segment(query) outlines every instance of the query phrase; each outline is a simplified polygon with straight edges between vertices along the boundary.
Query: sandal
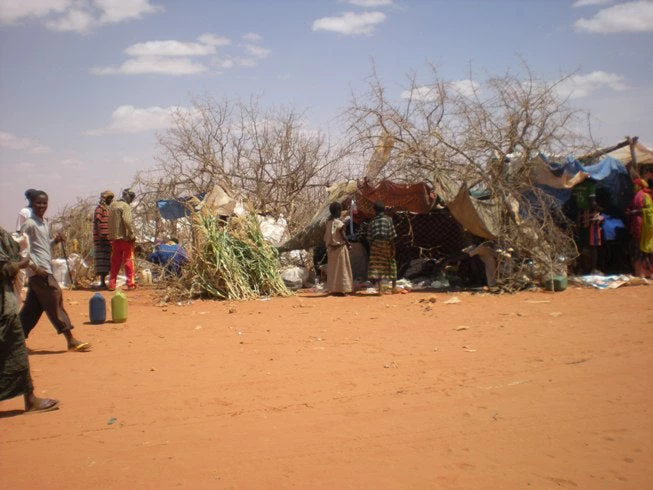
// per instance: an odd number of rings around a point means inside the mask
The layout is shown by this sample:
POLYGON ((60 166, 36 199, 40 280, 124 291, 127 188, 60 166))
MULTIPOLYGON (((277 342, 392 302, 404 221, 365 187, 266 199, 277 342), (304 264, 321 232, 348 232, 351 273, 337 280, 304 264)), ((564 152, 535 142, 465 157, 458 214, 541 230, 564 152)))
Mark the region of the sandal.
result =
POLYGON ((26 414, 32 414, 53 411, 59 409, 60 402, 58 400, 50 399, 40 399, 40 403, 32 407, 24 412, 26 414))
POLYGON ((78 352, 89 352, 91 349, 91 344, 86 342, 82 342, 74 346, 70 346, 68 349, 69 351, 78 352))

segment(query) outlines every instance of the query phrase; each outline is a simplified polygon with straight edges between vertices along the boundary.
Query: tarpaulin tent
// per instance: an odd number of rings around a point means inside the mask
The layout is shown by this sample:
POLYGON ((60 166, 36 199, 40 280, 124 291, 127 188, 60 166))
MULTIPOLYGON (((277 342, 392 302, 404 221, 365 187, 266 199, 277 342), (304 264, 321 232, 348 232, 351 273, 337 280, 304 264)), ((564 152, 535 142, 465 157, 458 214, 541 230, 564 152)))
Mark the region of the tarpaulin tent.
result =
POLYGON ((617 209, 622 210, 626 208, 632 196, 632 185, 630 177, 626 168, 622 162, 611 156, 607 155, 602 158, 596 163, 586 166, 581 164, 580 161, 571 156, 561 163, 551 162, 542 154, 541 159, 542 163, 534 174, 536 183, 544 190, 555 197, 562 203, 566 202, 571 196, 571 190, 574 186, 588 178, 594 179, 597 183, 597 189, 604 189, 612 204, 617 209))
POLYGON ((245 211, 242 203, 236 198, 233 192, 224 185, 214 185, 210 191, 201 193, 195 195, 157 201, 157 207, 162 218, 168 220, 174 220, 189 216, 193 212, 202 209, 208 210, 209 214, 223 216, 229 216, 233 214, 241 214, 245 211))
POLYGON ((424 182, 413 184, 401 184, 388 181, 382 181, 376 185, 371 185, 367 180, 351 181, 334 186, 327 200, 308 226, 278 248, 282 251, 310 248, 323 245, 324 225, 329 215, 328 204, 334 201, 349 203, 355 202, 354 222, 360 225, 374 216, 372 205, 376 201, 383 201, 385 205, 393 210, 391 215, 395 224, 398 237, 396 241, 396 256, 399 267, 413 259, 422 256, 436 256, 441 257, 459 252, 463 245, 463 229, 447 209, 441 206, 436 207, 436 196, 430 184, 424 182))

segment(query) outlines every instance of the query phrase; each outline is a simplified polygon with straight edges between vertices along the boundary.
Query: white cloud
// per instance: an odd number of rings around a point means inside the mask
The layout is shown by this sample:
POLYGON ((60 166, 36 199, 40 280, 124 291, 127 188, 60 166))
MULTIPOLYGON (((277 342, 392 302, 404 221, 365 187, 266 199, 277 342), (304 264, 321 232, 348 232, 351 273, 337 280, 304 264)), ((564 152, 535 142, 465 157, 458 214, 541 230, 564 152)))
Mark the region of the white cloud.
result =
POLYGON ((243 41, 244 40, 250 42, 258 42, 262 41, 262 36, 256 33, 247 33, 242 36, 243 41))
POLYGON ((94 0, 94 3, 102 12, 100 19, 100 23, 114 23, 129 19, 139 18, 146 14, 162 11, 164 7, 152 5, 149 0, 94 0))
POLYGON ((461 95, 467 97, 471 97, 480 89, 480 85, 478 83, 471 80, 459 80, 447 83, 447 88, 449 88, 461 95))
POLYGON ((96 24, 97 26, 95 19, 87 12, 81 10, 73 9, 72 10, 68 10, 64 16, 53 19, 46 22, 46 26, 52 30, 63 32, 70 32, 70 31, 82 33, 89 32, 96 24))
MULTIPOLYGON (((439 87, 436 85, 424 85, 412 88, 412 90, 404 90, 400 96, 403 99, 410 99, 420 101, 436 101, 439 97, 439 87)), ((478 83, 471 80, 458 80, 445 83, 445 89, 451 90, 462 96, 469 97, 473 96, 475 92, 479 90, 480 86, 478 83)))
POLYGON ((597 14, 588 19, 582 18, 575 22, 576 29, 595 33, 644 32, 653 31, 653 2, 649 0, 640 0, 620 4, 600 10, 597 14))
POLYGON ((138 57, 126 61, 118 67, 92 67, 91 72, 97 75, 113 75, 117 74, 128 75, 156 74, 177 76, 182 75, 190 75, 204 72, 207 69, 205 65, 195 62, 188 58, 148 57, 138 57))
POLYGON ((389 6, 393 4, 393 0, 341 0, 341 2, 346 3, 357 6, 368 8, 380 7, 385 6, 389 6))
POLYGON ((182 42, 174 40, 168 40, 164 41, 153 41, 135 44, 126 49, 125 53, 132 57, 166 56, 174 57, 203 56, 216 53, 215 45, 211 45, 188 42, 182 42))
POLYGON ((401 93, 400 97, 403 99, 409 99, 425 101, 433 101, 437 99, 438 93, 437 86, 428 86, 423 86, 414 87, 410 90, 405 90, 401 93))
POLYGON ((614 0, 576 0, 572 6, 575 7, 581 7, 598 5, 602 5, 610 3, 614 0))
POLYGON ((172 106, 164 108, 156 106, 145 108, 139 108, 129 105, 123 105, 114 110, 110 124, 104 128, 85 131, 84 134, 93 136, 111 133, 136 133, 169 128, 173 123, 173 114, 178 111, 190 114, 189 110, 185 108, 176 106, 172 106))
POLYGON ((216 59, 212 60, 212 66, 214 66, 221 69, 228 69, 232 68, 235 64, 234 60, 227 58, 229 59, 216 59))
POLYGON ((604 87, 616 91, 625 91, 628 87, 624 81, 623 77, 619 75, 602 71, 595 71, 585 75, 573 75, 559 84, 556 88, 559 94, 564 97, 568 97, 571 99, 576 99, 588 96, 604 87))
POLYGON ((270 49, 255 45, 248 44, 246 45, 245 46, 245 51, 249 54, 256 57, 260 58, 264 58, 267 57, 271 50, 270 49))
POLYGON ((47 154, 51 152, 50 148, 39 143, 31 139, 18 136, 8 132, 0 132, 0 148, 23 151, 26 151, 32 154, 47 154))
POLYGON ((204 33, 197 38, 198 41, 204 44, 212 46, 224 46, 232 44, 229 38, 224 37, 209 33, 204 33))
POLYGON ((85 33, 99 26, 140 18, 144 15, 164 11, 163 7, 152 4, 150 0, 0 0, 0 22, 7 24, 28 20, 41 19, 49 29, 60 31, 69 31, 85 33))
POLYGON ((0 3, 0 22, 4 24, 10 24, 23 19, 44 17, 53 13, 59 13, 64 11, 72 5, 73 0, 2 0, 0 3))
POLYGON ((364 12, 360 13, 350 12, 346 12, 338 17, 325 17, 317 19, 313 22, 312 27, 313 31, 323 30, 340 33, 345 35, 366 34, 371 34, 377 24, 384 22, 386 18, 385 14, 381 12, 364 12))
POLYGON ((170 75, 191 75, 205 72, 208 68, 229 69, 237 64, 241 66, 250 67, 257 65, 257 60, 267 57, 272 50, 256 44, 239 44, 233 48, 241 51, 240 57, 236 54, 225 54, 215 57, 206 62, 195 61, 192 57, 200 57, 216 55, 218 46, 226 46, 231 43, 230 39, 210 33, 204 33, 197 38, 198 42, 186 42, 174 40, 151 41, 130 45, 124 52, 129 58, 120 66, 97 66, 92 68, 91 72, 97 75, 113 75, 117 74, 128 75, 153 74, 170 75))

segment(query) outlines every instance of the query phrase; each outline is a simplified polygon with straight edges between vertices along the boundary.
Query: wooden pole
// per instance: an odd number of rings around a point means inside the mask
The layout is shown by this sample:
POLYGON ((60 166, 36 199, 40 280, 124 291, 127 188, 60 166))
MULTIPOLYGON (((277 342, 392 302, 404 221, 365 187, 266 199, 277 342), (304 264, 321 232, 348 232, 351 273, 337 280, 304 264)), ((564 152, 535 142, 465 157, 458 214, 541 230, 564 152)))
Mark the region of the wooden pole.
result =
POLYGON ((639 172, 635 147, 638 140, 637 136, 633 137, 627 137, 630 148, 631 160, 628 166, 628 170, 630 175, 633 179, 639 177, 639 172))
MULTIPOLYGON (((579 157, 578 160, 582 163, 596 158, 626 146, 630 144, 631 138, 626 136, 623 141, 613 146, 599 149, 595 151, 585 155, 579 157)), ((632 151, 632 145, 631 147, 631 153, 632 151)), ((637 140, 637 137, 634 139, 637 140)))

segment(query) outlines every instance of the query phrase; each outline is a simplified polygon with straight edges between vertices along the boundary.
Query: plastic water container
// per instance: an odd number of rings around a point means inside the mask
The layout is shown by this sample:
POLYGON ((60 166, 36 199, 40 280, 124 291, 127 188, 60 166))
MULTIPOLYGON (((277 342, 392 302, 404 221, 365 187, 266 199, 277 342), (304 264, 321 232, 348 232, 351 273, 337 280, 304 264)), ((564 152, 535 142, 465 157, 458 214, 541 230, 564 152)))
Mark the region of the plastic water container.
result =
POLYGON ((152 273, 150 269, 143 269, 141 272, 141 281, 143 285, 151 285, 152 283, 152 273))
POLYGON ((121 323, 127 320, 128 305, 127 298, 121 291, 117 291, 113 296, 111 300, 111 305, 112 321, 115 323, 121 323))
POLYGON ((106 320, 106 302, 103 296, 98 292, 93 295, 89 300, 89 318, 91 324, 103 324, 106 320))

